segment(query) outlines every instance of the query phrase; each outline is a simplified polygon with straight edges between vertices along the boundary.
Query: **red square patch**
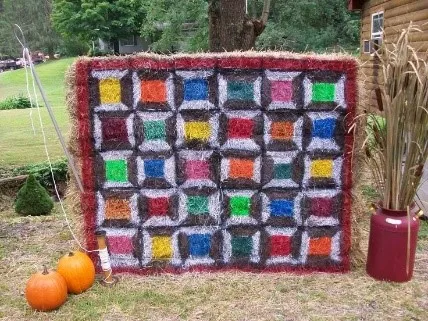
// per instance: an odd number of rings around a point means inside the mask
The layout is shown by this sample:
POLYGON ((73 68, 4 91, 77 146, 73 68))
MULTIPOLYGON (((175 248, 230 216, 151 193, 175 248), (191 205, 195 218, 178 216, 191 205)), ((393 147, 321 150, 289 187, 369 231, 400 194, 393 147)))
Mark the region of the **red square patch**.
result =
POLYGON ((332 215, 332 212, 333 200, 328 198, 311 198, 311 215, 322 217, 328 217, 332 215))
POLYGON ((237 139, 242 138, 247 139, 252 138, 253 131, 254 127, 254 121, 251 119, 232 118, 228 120, 228 138, 233 138, 237 139))
POLYGON ((161 197, 157 198, 149 198, 148 201, 148 215, 151 216, 164 216, 168 214, 169 206, 169 199, 166 197, 161 197))
POLYGON ((118 118, 106 118, 102 120, 102 135, 103 141, 107 141, 128 142, 128 136, 126 123, 126 119, 122 118, 118 118))
POLYGON ((291 254, 291 237, 289 236, 278 235, 274 235, 270 237, 270 255, 273 256, 286 256, 290 254, 291 254))

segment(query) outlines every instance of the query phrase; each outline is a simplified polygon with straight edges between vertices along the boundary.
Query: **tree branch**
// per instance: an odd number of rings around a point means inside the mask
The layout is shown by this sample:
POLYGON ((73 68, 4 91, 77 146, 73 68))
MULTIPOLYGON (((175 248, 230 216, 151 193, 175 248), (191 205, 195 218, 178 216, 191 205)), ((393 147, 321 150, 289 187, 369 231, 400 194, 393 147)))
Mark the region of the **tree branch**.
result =
POLYGON ((263 11, 261 17, 261 21, 262 25, 266 25, 268 18, 270 10, 270 8, 271 0, 264 0, 263 11))

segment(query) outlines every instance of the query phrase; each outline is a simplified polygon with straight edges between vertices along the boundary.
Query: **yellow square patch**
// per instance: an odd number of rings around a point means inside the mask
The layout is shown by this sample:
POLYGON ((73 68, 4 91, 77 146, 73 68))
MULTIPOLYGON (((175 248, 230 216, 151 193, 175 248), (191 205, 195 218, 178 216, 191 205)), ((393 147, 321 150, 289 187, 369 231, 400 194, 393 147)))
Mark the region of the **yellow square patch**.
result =
POLYGON ((107 79, 102 79, 99 81, 99 85, 100 99, 101 104, 105 104, 120 103, 121 101, 121 88, 120 81, 119 79, 111 78, 105 78, 107 79))
POLYGON ((152 255, 153 259, 168 259, 172 258, 173 252, 172 246, 171 237, 167 236, 154 236, 152 239, 152 255))
POLYGON ((311 164, 311 176, 314 178, 331 178, 333 174, 333 160, 313 160, 311 164))
POLYGON ((206 142, 208 141, 211 134, 211 128, 209 122, 197 121, 189 121, 191 122, 186 122, 184 125, 185 137, 186 140, 198 140, 206 142))

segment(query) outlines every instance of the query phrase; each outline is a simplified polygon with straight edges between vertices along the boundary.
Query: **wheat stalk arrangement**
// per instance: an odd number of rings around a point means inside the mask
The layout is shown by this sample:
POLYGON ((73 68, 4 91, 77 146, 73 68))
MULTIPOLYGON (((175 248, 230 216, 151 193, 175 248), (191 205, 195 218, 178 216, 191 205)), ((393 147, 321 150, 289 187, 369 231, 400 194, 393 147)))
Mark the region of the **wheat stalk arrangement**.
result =
POLYGON ((380 51, 376 52, 382 72, 383 85, 376 89, 376 95, 381 116, 369 113, 367 125, 368 136, 364 144, 366 159, 381 197, 382 207, 393 210, 404 210, 414 202, 417 190, 421 183, 424 165, 428 156, 428 65, 426 61, 419 57, 415 49, 409 45, 409 33, 422 31, 410 23, 409 28, 403 30, 397 41, 389 45, 383 45, 380 51))

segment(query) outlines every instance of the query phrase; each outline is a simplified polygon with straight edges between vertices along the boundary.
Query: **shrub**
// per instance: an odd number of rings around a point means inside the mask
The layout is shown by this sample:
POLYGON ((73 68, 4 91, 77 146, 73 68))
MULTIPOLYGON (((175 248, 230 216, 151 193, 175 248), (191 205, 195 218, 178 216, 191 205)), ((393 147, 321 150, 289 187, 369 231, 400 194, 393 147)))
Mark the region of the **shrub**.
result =
MULTIPOLYGON (((42 186, 49 190, 53 190, 53 183, 49 165, 46 161, 42 163, 39 163, 25 166, 14 169, 13 172, 14 175, 26 175, 30 174, 34 176, 42 186)), ((52 163, 52 169, 56 182, 63 182, 67 181, 68 177, 68 164, 66 159, 62 159, 52 163)))
POLYGON ((18 192, 15 204, 15 211, 20 214, 25 215, 46 215, 50 213, 54 205, 52 200, 47 192, 40 184, 33 175, 29 175, 28 179, 23 186, 18 192))
POLYGON ((89 47, 90 47, 88 43, 74 38, 67 38, 62 41, 58 49, 58 53, 62 56, 74 57, 75 56, 85 55, 89 49, 89 47))
POLYGON ((14 96, 6 98, 5 100, 0 102, 0 110, 20 109, 31 108, 31 104, 29 98, 25 97, 21 95, 17 95, 19 96, 14 96))

